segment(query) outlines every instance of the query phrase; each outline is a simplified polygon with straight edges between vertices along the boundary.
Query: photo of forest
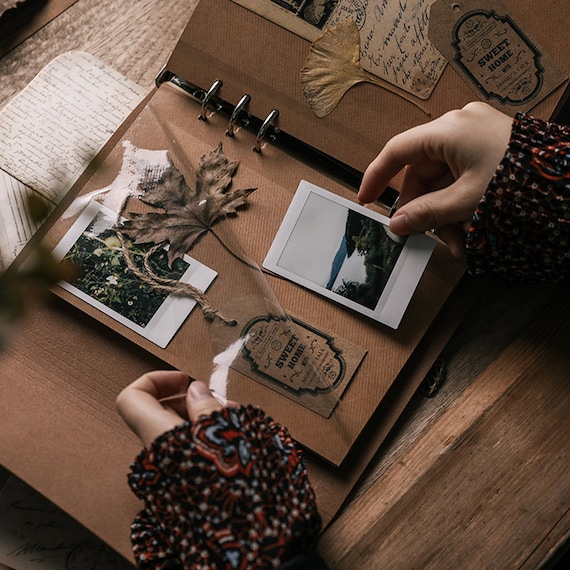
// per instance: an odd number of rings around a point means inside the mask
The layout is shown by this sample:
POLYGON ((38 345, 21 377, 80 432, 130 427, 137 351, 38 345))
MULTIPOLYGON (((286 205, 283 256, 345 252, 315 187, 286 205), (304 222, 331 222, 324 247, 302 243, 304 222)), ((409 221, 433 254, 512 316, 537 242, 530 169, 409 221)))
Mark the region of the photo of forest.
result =
POLYGON ((344 235, 341 244, 334 259, 330 278, 326 288, 363 306, 371 309, 375 308, 399 256, 404 244, 404 240, 389 235, 386 226, 359 213, 349 210, 347 216, 344 235), (358 281, 342 279, 341 283, 334 285, 344 263, 354 255, 362 256, 366 277, 364 281, 358 281))
MULTIPOLYGON (((167 292, 158 290, 140 280, 127 266, 120 241, 113 229, 101 229, 113 224, 99 213, 74 244, 65 257, 80 269, 81 276, 72 283, 76 288, 143 328, 148 324, 168 296, 167 292)), ((154 253, 150 258, 149 263, 154 272, 163 278, 179 280, 190 265, 179 258, 174 262, 172 269, 168 267, 167 251, 163 249, 154 253)), ((129 250, 136 265, 142 270, 144 265, 144 258, 149 248, 149 245, 135 245, 129 242, 129 250)))

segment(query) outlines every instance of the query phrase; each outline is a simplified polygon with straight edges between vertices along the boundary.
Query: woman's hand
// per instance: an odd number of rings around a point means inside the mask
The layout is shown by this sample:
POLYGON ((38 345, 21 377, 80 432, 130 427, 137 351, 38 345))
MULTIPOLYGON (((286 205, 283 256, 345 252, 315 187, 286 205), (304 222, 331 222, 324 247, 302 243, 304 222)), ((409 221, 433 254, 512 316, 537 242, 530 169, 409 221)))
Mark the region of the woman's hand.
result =
POLYGON ((144 446, 147 446, 159 436, 187 420, 195 423, 201 415, 208 415, 215 411, 220 411, 223 406, 212 394, 208 387, 201 381, 192 381, 189 385, 189 379, 187 375, 178 371, 153 371, 142 376, 123 390, 118 396, 116 402, 119 413, 130 428, 137 434, 144 446))
POLYGON ((185 374, 175 371, 156 371, 145 374, 122 391, 117 398, 117 407, 124 420, 140 438, 145 447, 135 458, 128 478, 131 489, 145 505, 131 525, 133 553, 140 568, 179 567, 182 559, 186 568, 251 567, 251 561, 264 568, 282 567, 284 562, 297 554, 314 550, 321 530, 321 520, 300 451, 286 429, 269 418, 260 408, 230 403, 226 406, 219 402, 203 382, 190 381, 185 374))
POLYGON ((481 102, 467 104, 463 109, 449 112, 437 119, 404 132, 392 138, 365 171, 358 197, 360 203, 370 203, 380 196, 392 178, 405 168, 401 187, 398 209, 391 219, 390 228, 396 235, 406 235, 434 229, 456 257, 464 254, 465 235, 475 210, 506 151, 511 133, 512 118, 481 102))

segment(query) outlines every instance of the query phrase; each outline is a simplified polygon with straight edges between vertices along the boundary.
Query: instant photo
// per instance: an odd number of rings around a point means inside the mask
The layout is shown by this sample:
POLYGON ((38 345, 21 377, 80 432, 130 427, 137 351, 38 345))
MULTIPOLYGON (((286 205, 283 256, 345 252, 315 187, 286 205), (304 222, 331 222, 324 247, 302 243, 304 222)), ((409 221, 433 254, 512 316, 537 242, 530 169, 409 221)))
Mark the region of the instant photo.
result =
POLYGON ((263 264, 269 270, 384 324, 394 329, 398 327, 435 246, 435 240, 423 233, 403 238, 395 235, 388 229, 389 219, 381 214, 352 202, 305 181, 301 181, 293 199, 263 264))
MULTIPOLYGON (((128 267, 120 241, 114 228, 116 217, 114 213, 93 200, 85 209, 54 250, 54 257, 58 260, 69 260, 77 269, 79 276, 71 282, 61 282, 61 286, 81 299, 162 348, 166 347, 197 303, 188 297, 174 295, 156 288, 145 282, 128 267)), ((155 274, 162 278, 190 283, 202 291, 206 290, 216 276, 216 272, 187 255, 168 266, 167 249, 161 248, 150 256, 149 264, 155 274)), ((144 257, 151 246, 128 243, 131 258, 142 270, 144 257)))

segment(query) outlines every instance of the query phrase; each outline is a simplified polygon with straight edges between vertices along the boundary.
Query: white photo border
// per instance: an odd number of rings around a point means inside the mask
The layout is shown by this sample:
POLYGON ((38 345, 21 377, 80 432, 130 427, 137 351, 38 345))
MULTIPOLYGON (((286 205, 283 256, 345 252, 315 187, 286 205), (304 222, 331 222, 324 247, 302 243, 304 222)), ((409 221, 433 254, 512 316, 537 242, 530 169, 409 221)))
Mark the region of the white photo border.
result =
MULTIPOLYGON (((149 340, 161 348, 165 348, 172 339, 196 305, 196 301, 189 297, 170 294, 161 304, 148 323, 143 327, 77 288, 72 283, 61 281, 59 286, 141 336, 149 340)), ((117 214, 93 199, 81 213, 71 227, 53 250, 53 255, 56 261, 61 261, 100 212, 111 222, 110 230, 114 224, 117 214)), ((189 256, 184 254, 183 260, 187 263, 188 267, 179 280, 193 285, 202 291, 206 290, 217 276, 217 272, 189 256)))
POLYGON ((263 263, 263 267, 302 286, 384 324, 394 329, 398 328, 405 312, 428 263, 436 244, 436 240, 424 234, 415 234, 405 238, 404 244, 385 286, 374 309, 366 307, 302 276, 283 266, 280 261, 290 239, 294 233, 301 214, 311 195, 316 195, 336 203, 347 210, 351 210, 387 227, 389 223, 389 218, 302 179, 263 263))

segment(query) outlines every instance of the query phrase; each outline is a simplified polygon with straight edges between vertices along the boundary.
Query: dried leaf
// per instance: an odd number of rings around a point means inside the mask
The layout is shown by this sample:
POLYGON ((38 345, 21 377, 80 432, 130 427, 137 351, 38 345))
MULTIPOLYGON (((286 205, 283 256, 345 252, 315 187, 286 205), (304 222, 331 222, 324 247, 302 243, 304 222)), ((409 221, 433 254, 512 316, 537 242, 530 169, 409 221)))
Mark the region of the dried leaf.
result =
POLYGON ((347 91, 356 84, 363 82, 375 82, 363 70, 360 63, 360 36, 356 23, 352 20, 348 19, 329 29, 316 40, 312 45, 301 73, 301 81, 304 93, 315 115, 320 118, 327 116, 337 105, 347 91))
POLYGON ((153 211, 142 214, 130 213, 130 219, 121 224, 120 231, 129 236, 134 243, 170 244, 168 255, 169 265, 189 251, 198 238, 210 229, 215 222, 226 215, 236 214, 238 208, 246 205, 248 197, 256 188, 229 191, 238 162, 229 162, 220 145, 211 153, 201 158, 197 172, 196 189, 192 190, 186 183, 181 173, 172 165, 165 170, 158 184, 150 184, 140 183, 143 194, 140 199, 147 204, 164 211, 153 211))
POLYGON ((301 71, 301 82, 304 94, 317 118, 323 118, 332 112, 349 89, 357 84, 365 82, 379 86, 403 98, 429 116, 429 112, 416 101, 399 89, 393 87, 387 82, 379 78, 375 78, 365 72, 360 63, 360 34, 356 23, 349 18, 326 31, 311 45, 305 64, 301 71))

